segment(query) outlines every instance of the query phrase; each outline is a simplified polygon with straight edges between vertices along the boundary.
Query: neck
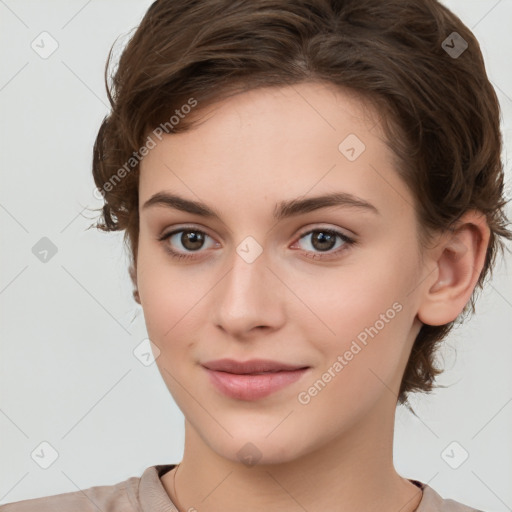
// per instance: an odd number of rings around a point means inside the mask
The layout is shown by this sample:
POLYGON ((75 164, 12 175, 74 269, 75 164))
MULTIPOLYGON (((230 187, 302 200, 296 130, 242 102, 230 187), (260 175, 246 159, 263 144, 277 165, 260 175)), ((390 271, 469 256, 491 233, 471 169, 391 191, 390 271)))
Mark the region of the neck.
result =
POLYGON ((355 424, 349 429, 323 445, 295 459, 277 463, 248 466, 235 459, 231 460, 221 456, 208 446, 189 422, 185 421, 185 451, 175 483, 178 499, 174 496, 173 481, 175 469, 162 476, 162 483, 174 503, 179 502, 183 512, 193 508, 202 512, 252 510, 280 511, 284 510, 331 511, 356 512, 362 510, 369 512, 411 512, 417 509, 422 496, 420 489, 396 473, 392 462, 394 417, 395 409, 383 420, 383 412, 378 410, 372 412, 378 422, 366 417, 363 423, 355 424))

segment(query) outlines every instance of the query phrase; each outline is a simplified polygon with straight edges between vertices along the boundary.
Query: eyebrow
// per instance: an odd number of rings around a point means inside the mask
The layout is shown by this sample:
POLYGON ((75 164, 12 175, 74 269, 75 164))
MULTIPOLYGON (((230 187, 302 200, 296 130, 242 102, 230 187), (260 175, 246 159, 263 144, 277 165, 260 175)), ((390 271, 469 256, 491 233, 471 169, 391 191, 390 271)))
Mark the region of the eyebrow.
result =
MULTIPOLYGON (((290 200, 282 201, 276 205, 273 214, 273 218, 277 221, 324 208, 331 207, 347 207, 361 209, 379 215, 381 214, 376 207, 368 202, 358 197, 348 193, 342 192, 336 192, 318 196, 312 197, 304 199, 300 198, 290 200)), ((218 211, 201 202, 189 200, 174 194, 163 192, 157 192, 144 203, 142 210, 156 205, 162 206, 201 216, 207 218, 215 219, 220 221, 221 217, 218 211)))

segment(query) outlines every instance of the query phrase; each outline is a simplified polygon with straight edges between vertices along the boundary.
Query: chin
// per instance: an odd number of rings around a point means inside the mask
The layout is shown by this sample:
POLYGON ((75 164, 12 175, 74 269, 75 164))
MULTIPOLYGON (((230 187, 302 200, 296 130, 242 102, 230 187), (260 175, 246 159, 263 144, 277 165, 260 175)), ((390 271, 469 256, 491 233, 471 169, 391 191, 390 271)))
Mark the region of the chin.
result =
POLYGON ((213 451, 219 456, 238 464, 242 464, 248 468, 261 466, 287 463, 296 459, 308 451, 305 447, 301 447, 299 436, 292 434, 300 431, 296 425, 289 425, 290 429, 282 428, 282 425, 273 430, 283 418, 273 424, 271 428, 253 422, 252 427, 248 429, 247 422, 241 423, 237 426, 228 426, 227 429, 233 437, 226 435, 214 438, 206 434, 206 440, 203 433, 203 438, 213 451))

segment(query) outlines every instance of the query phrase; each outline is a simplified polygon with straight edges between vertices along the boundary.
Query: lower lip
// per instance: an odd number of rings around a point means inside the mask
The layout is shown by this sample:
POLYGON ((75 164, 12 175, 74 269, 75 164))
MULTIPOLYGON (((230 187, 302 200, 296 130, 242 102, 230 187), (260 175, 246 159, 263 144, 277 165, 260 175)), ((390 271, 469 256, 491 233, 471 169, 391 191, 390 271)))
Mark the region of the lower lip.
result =
POLYGON ((256 375, 242 374, 233 374, 225 372, 211 370, 206 368, 211 381, 216 387, 221 392, 229 397, 244 400, 255 400, 263 398, 297 381, 307 372, 308 368, 290 371, 282 371, 256 375))

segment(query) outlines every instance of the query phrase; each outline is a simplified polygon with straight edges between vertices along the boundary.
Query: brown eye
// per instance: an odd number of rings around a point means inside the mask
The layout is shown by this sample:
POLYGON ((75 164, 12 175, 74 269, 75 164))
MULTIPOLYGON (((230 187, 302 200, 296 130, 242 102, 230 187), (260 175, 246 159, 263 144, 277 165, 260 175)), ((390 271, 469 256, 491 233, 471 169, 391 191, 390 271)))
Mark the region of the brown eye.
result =
POLYGON ((207 239, 211 239, 211 237, 202 231, 197 229, 187 228, 189 229, 181 229, 170 232, 160 237, 159 240, 163 242, 165 250, 172 256, 178 258, 190 258, 196 256, 192 253, 206 252, 201 250, 205 245, 207 239))
POLYGON ((197 231, 189 230, 180 232, 183 234, 179 238, 180 242, 186 250, 194 251, 200 249, 204 243, 205 238, 204 233, 197 231))
POLYGON ((300 241, 309 239, 309 243, 302 244, 302 247, 305 251, 307 257, 314 259, 319 259, 336 255, 342 251, 343 251, 356 243, 355 241, 337 230, 318 228, 302 234, 297 243, 300 247, 300 241))
POLYGON ((311 240, 311 245, 316 249, 322 251, 327 251, 333 248, 336 243, 337 236, 332 232, 324 231, 317 231, 313 233, 311 240))

